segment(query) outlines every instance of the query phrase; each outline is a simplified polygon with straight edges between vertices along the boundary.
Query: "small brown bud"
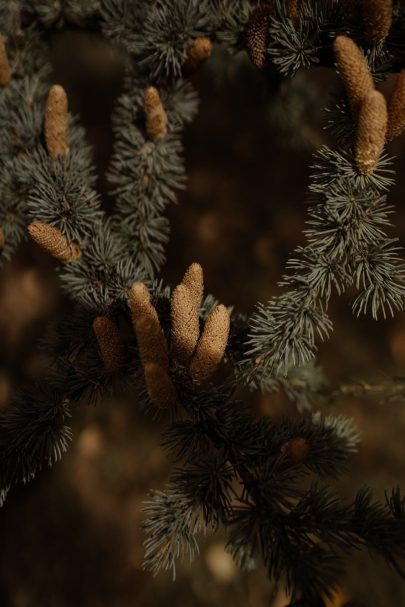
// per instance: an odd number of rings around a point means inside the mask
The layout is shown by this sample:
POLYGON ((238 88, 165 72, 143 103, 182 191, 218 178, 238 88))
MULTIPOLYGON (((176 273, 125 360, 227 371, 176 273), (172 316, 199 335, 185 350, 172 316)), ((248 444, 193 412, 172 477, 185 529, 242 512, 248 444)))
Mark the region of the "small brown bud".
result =
POLYGON ((289 0, 288 5, 288 10, 287 14, 289 19, 295 24, 298 20, 299 16, 300 4, 300 0, 289 0))
POLYGON ((67 154, 69 150, 68 139, 68 104, 66 92, 62 86, 58 85, 53 85, 50 90, 48 96, 45 115, 45 134, 46 146, 51 159, 56 160, 59 156, 63 156, 67 154))
POLYGON ((132 322, 138 343, 139 353, 143 366, 150 362, 160 365, 164 370, 168 370, 169 362, 167 344, 156 310, 151 302, 148 290, 142 283, 135 283, 131 289, 130 302, 132 317, 132 322))
POLYGON ((365 32, 368 40, 378 42, 384 41, 388 35, 391 28, 393 16, 393 4, 392 0, 363 0, 363 18, 365 25, 365 32))
POLYGON ((356 162, 359 172, 363 175, 367 175, 373 172, 377 164, 383 150, 386 138, 388 116, 386 102, 384 97, 379 91, 371 91, 365 98, 361 107, 359 117, 355 153, 356 151, 356 162))
POLYGON ((191 358, 196 348, 200 333, 198 308, 196 306, 195 301, 189 289, 184 284, 180 284, 174 289, 171 300, 171 330, 173 350, 173 356, 176 362, 182 364, 186 364, 191 358))
POLYGON ((158 90, 154 87, 150 86, 146 91, 144 95, 144 110, 146 118, 146 130, 149 137, 153 140, 164 138, 167 133, 167 115, 162 104, 158 90))
POLYGON ((223 305, 218 305, 207 318, 203 332, 199 340, 195 354, 192 360, 190 368, 193 379, 198 382, 206 380, 213 374, 224 355, 228 339, 230 327, 230 320, 227 308, 223 305))
POLYGON ((102 360, 107 371, 112 374, 118 373, 124 363, 125 353, 119 330, 113 321, 106 317, 98 316, 93 322, 93 328, 98 344, 102 360))
POLYGON ((194 263, 189 266, 182 280, 182 284, 186 286, 188 289, 192 298, 197 311, 199 311, 201 304, 203 296, 204 290, 204 285, 203 270, 200 264, 194 263))
POLYGON ((8 59, 6 48, 6 41, 5 37, 0 35, 0 85, 5 86, 9 84, 11 80, 11 71, 8 59))
POLYGON ((63 235, 59 229, 48 224, 39 222, 33 222, 28 227, 28 231, 30 235, 36 243, 51 255, 64 263, 69 263, 77 261, 81 258, 82 254, 80 247, 76 244, 71 242, 63 235))
POLYGON ((184 66, 186 70, 193 71, 197 69, 211 56, 212 50, 213 45, 210 39, 206 37, 201 37, 194 40, 192 44, 188 47, 187 52, 187 58, 186 62, 184 66))
POLYGON ((347 95, 354 118, 357 119, 361 104, 367 93, 374 89, 374 84, 372 76, 365 58, 360 49, 349 37, 340 35, 335 38, 334 45, 334 50, 337 66, 345 85, 347 95))
POLYGON ((245 43, 248 55, 252 63, 259 69, 263 69, 265 65, 268 45, 269 43, 269 34, 270 18, 273 14, 273 8, 267 4, 262 6, 257 6, 252 12, 247 23, 245 30, 245 43))
POLYGON ((174 406, 178 400, 176 390, 166 370, 156 363, 145 363, 144 369, 145 379, 147 391, 150 399, 158 408, 165 408, 174 406))
POLYGON ((295 437, 287 442, 281 449, 282 453, 286 454, 292 464, 295 465, 305 462, 309 455, 310 451, 310 445, 307 439, 303 437, 295 437))
POLYGON ((402 133, 405 129, 405 68, 398 75, 396 81, 395 86, 388 105, 388 119, 387 140, 391 140, 402 133))

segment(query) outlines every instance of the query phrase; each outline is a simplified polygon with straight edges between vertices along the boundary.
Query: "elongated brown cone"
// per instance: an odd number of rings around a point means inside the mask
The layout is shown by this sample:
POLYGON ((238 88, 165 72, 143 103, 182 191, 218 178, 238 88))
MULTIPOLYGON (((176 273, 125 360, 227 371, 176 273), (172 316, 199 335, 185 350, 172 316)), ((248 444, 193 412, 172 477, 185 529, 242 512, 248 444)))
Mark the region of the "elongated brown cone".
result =
POLYGON ((186 62, 184 66, 186 70, 193 71, 199 68, 211 55, 213 46, 211 40, 206 37, 201 37, 194 40, 192 44, 188 47, 187 52, 187 58, 186 62))
POLYGON ((47 150, 51 158, 55 160, 59 157, 67 154, 69 150, 68 135, 68 102, 66 93, 63 87, 59 85, 55 85, 51 87, 48 95, 45 116, 45 137, 47 150))
POLYGON ((345 21, 352 24, 360 21, 362 17, 362 0, 341 0, 342 10, 345 21))
POLYGON ((298 21, 299 15, 300 4, 300 0, 289 0, 288 5, 288 18, 295 23, 298 21))
POLYGON ((2 228, 0 228, 0 250, 4 248, 5 244, 5 236, 4 232, 2 228))
POLYGON ((270 18, 273 14, 273 8, 268 5, 263 5, 255 8, 252 12, 247 23, 245 30, 245 43, 248 55, 253 64, 259 69, 263 69, 265 65, 268 45, 269 43, 269 32, 270 18))
POLYGON ((137 338, 140 357, 144 368, 147 363, 154 363, 160 365, 164 370, 168 370, 169 362, 167 344, 156 310, 150 301, 150 297, 147 288, 141 283, 135 283, 131 289, 130 302, 134 330, 137 338))
POLYGON ((384 148, 386 137, 388 116, 386 102, 384 97, 379 91, 370 91, 364 100, 360 111, 358 124, 356 144, 356 162, 359 172, 364 175, 372 173, 376 166, 384 148))
POLYGON ((388 119, 387 140, 391 140, 402 133, 405 129, 405 68, 397 75, 396 83, 388 105, 388 119))
POLYGON ((80 247, 76 244, 71 242, 63 235, 59 229, 45 223, 39 222, 33 222, 28 227, 28 232, 35 242, 51 255, 64 263, 69 263, 77 261, 81 258, 82 254, 80 247))
POLYGON ((288 441, 281 449, 282 453, 286 454, 292 464, 295 465, 302 463, 308 458, 310 451, 310 447, 309 443, 307 439, 303 437, 295 437, 288 441))
POLYGON ((192 360, 190 368, 192 377, 196 382, 201 382, 207 379, 213 374, 224 355, 229 335, 230 323, 229 313, 225 306, 219 304, 211 313, 207 318, 203 332, 198 343, 196 352, 192 360))
POLYGON ((186 364, 191 358, 196 348, 200 333, 198 309, 190 291, 184 284, 180 284, 174 289, 171 300, 171 329, 173 352, 173 357, 176 362, 180 364, 186 364))
POLYGON ((393 4, 392 0, 362 0, 363 16, 365 27, 365 32, 368 40, 378 42, 384 41, 388 35, 392 25, 393 13, 393 4))
POLYGON ((144 110, 146 118, 146 129, 149 137, 153 140, 164 138, 167 133, 167 115, 164 109, 158 90, 154 87, 150 86, 146 91, 144 95, 144 110))
POLYGON ((334 50, 337 66, 345 85, 346 91, 354 118, 357 119, 361 104, 368 92, 374 89, 374 84, 372 76, 365 58, 360 49, 353 40, 346 36, 337 36, 334 42, 334 50))
POLYGON ((102 360, 107 371, 112 374, 115 374, 120 371, 124 363, 125 353, 119 330, 113 321, 106 317, 100 316, 93 321, 93 328, 98 344, 102 360))
POLYGON ((0 85, 5 86, 9 84, 11 80, 11 71, 9 63, 5 44, 6 40, 3 36, 0 35, 0 85))
POLYGON ((196 263, 192 263, 186 271, 181 283, 187 287, 193 300, 195 306, 198 311, 202 302, 204 290, 204 285, 203 270, 200 264, 196 263))
POLYGON ((175 405, 178 400, 176 390, 166 370, 163 369, 160 365, 153 363, 145 363, 144 370, 146 386, 149 397, 156 406, 160 408, 166 408, 175 405))

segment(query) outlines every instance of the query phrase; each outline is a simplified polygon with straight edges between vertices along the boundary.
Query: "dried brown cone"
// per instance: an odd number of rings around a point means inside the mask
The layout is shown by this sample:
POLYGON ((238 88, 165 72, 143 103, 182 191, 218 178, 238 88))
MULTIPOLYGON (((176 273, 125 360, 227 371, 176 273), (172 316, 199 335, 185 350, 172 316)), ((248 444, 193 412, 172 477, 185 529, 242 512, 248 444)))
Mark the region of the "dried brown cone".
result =
POLYGON ((388 105, 388 117, 387 140, 391 140, 402 133, 405 129, 405 68, 398 75, 396 81, 395 86, 388 105))
POLYGON ((145 381, 147 390, 149 397, 153 404, 160 408, 167 408, 175 405, 178 400, 176 390, 166 370, 159 365, 151 362, 145 364, 144 369, 145 381))
POLYGON ((392 25, 393 15, 393 4, 392 0, 363 0, 362 4, 363 8, 363 18, 365 26, 365 32, 368 40, 376 42, 382 42, 388 35, 392 25))
POLYGON ((204 289, 204 285, 203 270, 200 264, 196 263, 192 263, 186 271, 181 283, 187 287, 193 300, 195 307, 199 311, 203 297, 204 289))
POLYGON ((298 21, 299 17, 299 13, 301 1, 299 0, 289 0, 288 5, 288 9, 287 14, 289 19, 295 23, 298 21))
POLYGON ((281 452, 285 454, 288 458, 291 464, 295 465, 306 462, 310 452, 310 445, 307 439, 303 437, 295 437, 287 442, 281 449, 281 452))
POLYGON ((64 263, 69 263, 77 261, 81 258, 82 254, 80 247, 76 244, 71 242, 63 235, 59 229, 48 224, 40 222, 33 222, 28 227, 28 231, 30 235, 37 244, 51 255, 64 263))
POLYGON ((6 48, 6 38, 0 35, 0 85, 5 86, 9 84, 11 80, 11 71, 8 59, 6 48))
POLYGON ((176 362, 183 365, 189 362, 196 348, 200 333, 198 308, 191 292, 186 285, 180 284, 174 289, 171 300, 171 330, 173 353, 173 357, 176 362))
POLYGON ((353 115, 356 120, 362 103, 367 94, 374 89, 374 84, 372 76, 365 58, 360 49, 353 40, 346 36, 337 36, 334 42, 334 50, 337 66, 345 85, 346 91, 353 115))
POLYGON ((63 87, 59 85, 53 85, 48 94, 45 116, 45 137, 47 150, 51 158, 55 160, 59 157, 67 154, 69 150, 68 137, 68 102, 66 93, 63 87))
POLYGON ((198 69, 211 55, 213 46, 211 40, 206 37, 200 37, 193 41, 193 43, 188 47, 187 52, 187 58, 186 62, 184 66, 186 70, 190 71, 194 71, 198 69))
POLYGON ((207 379, 212 375, 223 358, 228 340, 230 327, 230 320, 228 311, 224 305, 219 305, 211 312, 206 321, 204 329, 198 343, 196 351, 191 363, 190 369, 192 378, 197 382, 201 382, 207 379))
POLYGON ((379 92, 375 90, 368 93, 364 100, 360 111, 357 132, 355 152, 358 171, 363 175, 367 175, 373 172, 377 164, 383 150, 386 138, 388 117, 386 101, 383 95, 379 92))
POLYGON ((124 346, 122 342, 119 330, 113 321, 106 317, 100 316, 93 321, 93 328, 97 341, 101 357, 103 361, 105 368, 109 373, 114 374, 118 373, 124 364, 125 356, 124 346))
POLYGON ((273 14, 273 8, 268 5, 256 7, 251 14, 245 28, 245 43, 248 55, 253 64, 259 69, 263 69, 265 65, 268 45, 269 43, 269 32, 270 18, 273 14))
POLYGON ((140 357, 143 367, 148 363, 154 363, 160 365, 164 370, 168 370, 169 362, 167 344, 156 310, 150 300, 149 292, 143 283, 134 283, 131 290, 130 299, 130 304, 132 316, 132 322, 137 339, 140 357))
POLYGON ((153 140, 164 138, 167 133, 167 115, 163 106, 158 90, 154 87, 150 86, 145 92, 144 97, 144 110, 146 118, 146 130, 149 137, 153 140))

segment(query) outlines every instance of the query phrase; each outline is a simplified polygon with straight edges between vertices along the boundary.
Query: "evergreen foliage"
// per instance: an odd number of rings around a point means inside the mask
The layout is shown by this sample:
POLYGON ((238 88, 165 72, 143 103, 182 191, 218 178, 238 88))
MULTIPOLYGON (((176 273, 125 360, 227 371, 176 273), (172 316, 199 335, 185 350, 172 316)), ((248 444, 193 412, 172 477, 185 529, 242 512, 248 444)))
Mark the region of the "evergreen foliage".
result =
MULTIPOLYGON (((174 0, 149 3, 129 0, 23 2, 0 0, 0 25, 12 74, 11 82, 0 90, 0 194, 1 262, 9 261, 34 221, 54 227, 81 255, 57 267, 61 282, 76 306, 72 315, 50 331, 41 344, 52 370, 47 384, 24 389, 0 419, 0 495, 3 502, 12 484, 29 480, 46 465, 57 462, 70 443, 69 403, 96 402, 105 395, 131 390, 146 411, 163 421, 163 445, 177 465, 164 491, 154 492, 147 506, 145 566, 153 572, 175 568, 178 557, 198 554, 197 532, 224 526, 228 533, 228 550, 243 569, 264 564, 270 576, 283 581, 294 605, 322 605, 337 585, 347 551, 364 547, 384 558, 399 574, 405 553, 405 502, 396 488, 382 505, 374 501, 370 489, 360 489, 349 504, 332 492, 326 481, 348 471, 359 437, 350 420, 318 412, 276 422, 255 416, 236 396, 240 384, 271 391, 284 389, 301 412, 346 392, 404 399, 404 381, 399 379, 386 386, 331 386, 314 361, 318 339, 326 339, 334 329, 327 313, 330 299, 354 286, 359 291, 352 308, 355 315, 370 314, 376 320, 402 311, 405 293, 404 266, 397 240, 387 233, 393 210, 386 197, 394 179, 395 161, 385 153, 376 159, 376 168, 364 175, 356 162, 357 121, 345 96, 327 115, 337 148, 324 147, 314 153, 305 244, 293 251, 279 286, 284 291, 247 318, 230 310, 230 333, 224 358, 224 378, 197 381, 186 364, 177 364, 171 322, 171 290, 157 281, 170 231, 164 210, 186 183, 181 132, 198 110, 198 97, 187 78, 190 46, 202 36, 224 45, 233 52, 247 51, 249 27, 264 25, 250 19, 259 4, 245 0, 174 0), (120 45, 128 56, 124 91, 116 103, 113 121, 115 144, 108 175, 116 206, 107 218, 96 190, 92 153, 78 118, 68 115, 69 150, 52 160, 44 135, 44 122, 51 77, 47 46, 48 30, 73 25, 98 29, 111 43, 120 45), (144 330, 151 340, 163 336, 167 344, 167 361, 156 371, 177 402, 166 412, 151 391, 139 337, 144 330), (93 322, 97 317, 107 318, 123 346, 124 357, 116 373, 106 365, 93 322), (148 129, 145 91, 156 86, 165 127, 156 138, 148 129), (144 299, 134 300, 133 283, 145 284, 144 299)), ((291 17, 287 0, 259 3, 266 8, 266 35, 251 38, 255 44, 266 42, 264 79, 278 70, 285 77, 311 65, 334 66, 333 43, 337 35, 350 35, 361 49, 375 81, 404 68, 404 6, 396 1, 390 30, 384 39, 370 40, 370 16, 352 21, 338 0, 301 1, 297 19, 291 17)), ((185 309, 200 327, 199 345, 216 309, 224 310, 210 295, 185 309)), ((207 357, 222 359, 221 342, 217 352, 208 352, 207 357)))

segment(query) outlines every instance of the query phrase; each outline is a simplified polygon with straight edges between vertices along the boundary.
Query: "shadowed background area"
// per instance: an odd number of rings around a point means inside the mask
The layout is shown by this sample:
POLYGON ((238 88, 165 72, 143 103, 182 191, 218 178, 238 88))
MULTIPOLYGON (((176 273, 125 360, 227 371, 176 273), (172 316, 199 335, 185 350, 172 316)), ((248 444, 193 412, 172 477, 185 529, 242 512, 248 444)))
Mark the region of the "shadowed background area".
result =
MULTIPOLYGON (((122 607, 170 605, 187 606, 283 606, 283 599, 261 570, 241 574, 225 551, 223 535, 201 537, 201 554, 193 564, 180 563, 175 584, 169 571, 154 578, 140 569, 143 557, 142 504, 151 488, 162 487, 172 467, 159 443, 159 425, 141 414, 137 401, 112 401, 73 410, 74 442, 62 462, 29 484, 12 489, 0 515, 0 605, 18 607, 122 607)), ((236 59, 216 51, 205 69, 192 78, 201 98, 199 116, 184 132, 188 183, 178 205, 170 207, 171 239, 162 276, 169 284, 176 284, 191 261, 199 261, 204 268, 207 291, 242 312, 252 312, 256 301, 265 301, 275 293, 289 252, 303 242, 308 182, 312 151, 328 140, 322 110, 339 86, 335 72, 316 68, 300 74, 292 81, 281 80, 277 73, 258 73, 242 55, 236 59)), ((46 373, 35 346, 49 321, 69 312, 69 304, 60 289, 53 262, 30 243, 24 243, 13 262, 0 271, 0 330, 3 347, 0 356, 0 402, 6 409, 12 387, 29 378, 30 382, 46 373)), ((113 206, 105 176, 112 148, 111 114, 115 100, 121 90, 124 70, 122 57, 94 35, 71 31, 53 38, 54 81, 66 87, 72 112, 79 114, 92 144, 100 177, 98 185, 107 209, 113 206)), ((320 362, 333 380, 361 377, 376 382, 388 376, 405 374, 405 316, 377 323, 368 318, 355 319, 351 313, 352 294, 332 298, 331 313, 335 328, 331 341, 320 346, 320 362)), ((402 402, 381 403, 377 400, 340 399, 333 408, 354 418, 362 434, 362 445, 347 475, 337 486, 349 500, 355 489, 367 483, 375 488, 376 497, 384 499, 384 490, 403 481, 405 412, 402 402)), ((343 590, 357 605, 398 606, 405 600, 404 584, 379 561, 360 553, 350 560, 343 590)), ((390 150, 396 157, 397 182, 389 197, 397 210, 392 233, 404 241, 405 213, 403 209, 405 136, 394 142, 390 150)), ((294 414, 294 408, 281 394, 256 398, 251 404, 264 415, 294 414)))

